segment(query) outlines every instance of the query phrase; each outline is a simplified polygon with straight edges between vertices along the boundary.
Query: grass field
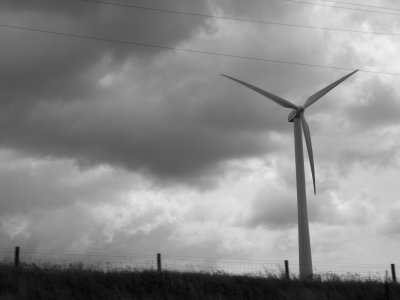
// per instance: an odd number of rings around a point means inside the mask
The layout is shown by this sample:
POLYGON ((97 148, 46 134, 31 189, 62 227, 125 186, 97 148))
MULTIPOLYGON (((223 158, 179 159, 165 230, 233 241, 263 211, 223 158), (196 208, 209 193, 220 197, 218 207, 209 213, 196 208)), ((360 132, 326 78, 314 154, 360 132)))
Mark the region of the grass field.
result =
POLYGON ((225 300, 288 299, 321 300, 330 299, 334 300, 349 299, 359 300, 400 299, 400 285, 375 281, 343 281, 334 277, 330 280, 324 281, 311 281, 289 280, 271 277, 236 276, 219 273, 212 274, 146 271, 114 271, 106 272, 84 269, 78 266, 62 269, 55 266, 43 266, 27 265, 16 268, 10 265, 0 265, 0 299, 130 299, 151 300, 155 299, 176 300, 206 299, 225 300))

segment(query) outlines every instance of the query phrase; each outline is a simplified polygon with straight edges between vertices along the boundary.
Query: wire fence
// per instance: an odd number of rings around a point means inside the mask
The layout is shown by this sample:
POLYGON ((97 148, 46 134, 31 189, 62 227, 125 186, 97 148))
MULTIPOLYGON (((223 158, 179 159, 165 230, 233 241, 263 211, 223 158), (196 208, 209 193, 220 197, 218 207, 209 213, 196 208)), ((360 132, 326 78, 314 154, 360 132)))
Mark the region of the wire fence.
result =
POLYGON ((163 256, 162 263, 162 267, 167 270, 186 271, 191 271, 213 273, 217 273, 242 274, 258 276, 266 276, 270 275, 275 276, 279 276, 284 273, 283 261, 264 261, 242 260, 217 259, 207 258, 176 257, 168 256, 163 256))
MULTIPOLYGON (((186 272, 217 273, 266 277, 299 278, 299 266, 298 262, 284 260, 280 261, 235 260, 215 258, 201 258, 178 256, 171 256, 158 254, 150 255, 146 254, 126 255, 111 253, 84 253, 72 252, 38 251, 29 249, 16 248, 0 248, 0 262, 5 264, 24 265, 37 265, 43 267, 76 268, 106 271, 129 271, 160 270, 186 272)), ((377 281, 396 281, 395 265, 351 264, 327 264, 313 263, 314 278, 318 280, 347 280, 366 281, 370 280, 377 281)))

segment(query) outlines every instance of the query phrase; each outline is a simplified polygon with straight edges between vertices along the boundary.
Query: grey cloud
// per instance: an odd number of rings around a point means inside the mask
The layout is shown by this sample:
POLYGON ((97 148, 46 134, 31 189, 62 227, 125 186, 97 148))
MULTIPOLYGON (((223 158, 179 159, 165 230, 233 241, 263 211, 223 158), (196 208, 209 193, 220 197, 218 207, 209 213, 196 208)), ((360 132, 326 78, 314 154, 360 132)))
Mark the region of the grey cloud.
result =
MULTIPOLYGON (((309 221, 313 226, 330 225, 336 226, 345 224, 350 225, 359 224, 367 224, 372 214, 371 206, 376 200, 367 193, 362 191, 354 194, 351 198, 345 199, 334 199, 333 193, 335 190, 331 189, 326 191, 320 191, 316 197, 310 193, 308 196, 308 213, 309 221)), ((274 230, 282 230, 297 227, 297 202, 295 186, 293 186, 293 192, 290 194, 282 189, 268 188, 261 189, 253 200, 251 209, 245 224, 251 227, 262 226, 274 230)))
POLYGON ((261 195, 255 201, 253 208, 254 212, 249 221, 248 225, 253 227, 254 226, 265 226, 271 229, 286 229, 292 227, 294 227, 297 223, 296 200, 294 196, 293 198, 283 196, 277 193, 276 195, 270 195, 262 197, 261 195))
POLYGON ((360 163, 366 167, 370 171, 374 172, 374 169, 383 169, 391 167, 395 164, 398 153, 397 149, 374 149, 371 147, 369 152, 362 150, 354 149, 347 151, 343 151, 342 156, 343 154, 342 160, 348 163, 348 165, 341 168, 347 173, 353 167, 358 163, 360 163))
MULTIPOLYGON (((149 205, 143 198, 137 207, 145 208, 142 212, 133 207, 128 207, 123 203, 115 203, 111 205, 102 207, 102 204, 90 202, 86 203, 78 202, 72 203, 67 207, 37 207, 26 213, 3 213, 0 222, 0 240, 5 244, 11 246, 19 246, 23 249, 29 249, 33 252, 47 250, 68 252, 74 250, 82 253, 97 251, 131 255, 155 256, 158 251, 165 255, 201 257, 206 253, 211 257, 220 257, 219 250, 223 242, 218 233, 210 235, 209 239, 200 243, 195 243, 187 241, 185 236, 179 236, 180 226, 191 227, 191 220, 187 220, 185 225, 179 223, 166 217, 166 207, 159 206, 158 201, 155 206, 149 205)), ((44 256, 45 260, 53 261, 53 256, 44 256)), ((173 213, 180 215, 179 209, 173 213)))
MULTIPOLYGON (((309 122, 313 139, 313 146, 317 177, 319 172, 322 173, 336 165, 338 174, 335 176, 346 177, 359 163, 371 170, 387 168, 393 165, 398 154, 397 147, 397 133, 391 130, 398 125, 400 120, 398 113, 400 108, 397 102, 397 92, 390 84, 377 76, 359 74, 352 84, 356 87, 346 100, 344 105, 335 107, 335 99, 330 99, 321 105, 316 114, 321 113, 318 122, 314 121, 309 122)), ((343 98, 341 90, 338 97, 343 98)), ((312 116, 310 111, 307 116, 312 116)))
POLYGON ((342 133, 324 137, 317 137, 314 141, 314 145, 315 157, 318 157, 319 163, 316 159, 317 172, 325 173, 334 167, 337 177, 345 178, 358 166, 362 166, 372 172, 389 168, 398 165, 398 141, 396 132, 387 131, 381 131, 382 127, 378 125, 377 129, 370 128, 369 130, 364 129, 356 130, 347 129, 342 133))
MULTIPOLYGON (((249 217, 247 225, 252 227, 257 226, 263 226, 273 230, 282 230, 297 227, 297 201, 295 191, 294 189, 293 197, 287 194, 282 195, 282 192, 273 194, 264 191, 264 195, 260 194, 254 201, 251 216, 249 217)), ((327 212, 329 211, 328 207, 332 209, 332 204, 327 201, 319 199, 317 200, 323 202, 323 204, 317 203, 311 195, 308 200, 308 209, 309 221, 312 223, 329 223, 332 219, 332 214, 335 214, 335 211, 331 211, 328 215, 327 212)))
POLYGON ((296 17, 302 16, 302 12, 307 11, 307 6, 297 5, 294 3, 289 3, 281 1, 270 2, 266 6, 264 1, 260 0, 252 0, 251 2, 231 1, 219 2, 218 4, 219 8, 223 10, 227 15, 232 16, 236 16, 241 17, 246 16, 246 18, 263 20, 268 19, 292 19, 296 17))
MULTIPOLYGON (((286 120, 288 111, 216 74, 224 72, 260 86, 300 104, 322 82, 316 70, 270 64, 254 64, 237 60, 228 63, 220 57, 203 60, 201 56, 187 57, 156 50, 134 48, 105 43, 11 31, 1 31, 8 43, 4 43, 7 55, 2 56, 0 76, 6 78, 0 87, 3 106, 0 122, 0 142, 3 147, 38 157, 63 158, 73 159, 83 166, 106 164, 145 173, 166 182, 210 182, 224 170, 224 163, 232 159, 254 157, 277 151, 286 146, 272 141, 270 133, 286 134, 292 130, 286 120), (111 73, 118 79, 110 87, 99 88, 99 81, 111 73)), ((71 31, 104 36, 112 39, 137 40, 147 43, 157 43, 173 46, 189 40, 198 34, 216 26, 210 19, 182 17, 105 6, 73 15, 74 7, 55 7, 46 1, 38 6, 32 5, 22 8, 12 2, 6 2, 2 13, 10 19, 23 11, 26 18, 20 20, 22 25, 51 26, 53 30, 71 31), (157 22, 149 16, 157 15, 157 22)), ((233 51, 251 50, 255 56, 297 61, 308 61, 311 52, 315 62, 325 62, 324 42, 313 43, 316 39, 304 31, 285 34, 286 47, 281 47, 282 35, 278 35, 275 27, 260 27, 250 30, 247 38, 233 51), (270 43, 254 38, 267 33, 270 43)), ((303 10, 293 12, 280 2, 267 7, 266 14, 287 17, 303 17, 303 10)), ((183 9, 190 5, 185 1, 170 1, 167 7, 160 1, 153 1, 149 6, 183 9)), ((257 13, 257 7, 234 3, 230 10, 236 12, 257 13)), ((209 9, 205 1, 192 1, 190 7, 204 13, 209 9)), ((265 7, 260 0, 257 5, 265 7)), ((240 29, 244 24, 236 24, 240 29)))
MULTIPOLYGON (((83 99, 90 93, 101 76, 119 67, 128 57, 133 56, 145 59, 163 51, 162 49, 137 47, 68 37, 21 31, 14 29, 2 28, 0 33, 2 37, 2 55, 0 60, 1 96, 3 105, 7 103, 14 106, 21 102, 26 106, 30 103, 46 100, 50 101, 83 99)), ((2 2, 2 13, 4 20, 13 25, 24 26, 47 30, 95 36, 117 40, 130 40, 142 43, 154 43, 173 47, 175 45, 191 37, 203 29, 208 29, 210 22, 205 18, 179 18, 169 15, 97 4, 77 0, 73 4, 55 5, 53 0, 21 5, 14 1, 2 2), (75 16, 71 11, 85 11, 75 16)), ((206 1, 193 1, 193 5, 202 11, 207 11, 206 1)), ((182 6, 182 1, 169 1, 169 9, 176 9, 182 6)))
POLYGON ((54 13, 59 14, 63 16, 66 15, 71 17, 85 13, 89 13, 91 9, 97 10, 95 6, 85 5, 85 3, 81 3, 84 1, 71 1, 67 2, 46 0, 34 2, 23 2, 8 0, 4 0, 1 4, 2 10, 7 10, 13 13, 19 12, 20 13, 32 12, 32 11, 50 14, 54 13))
MULTIPOLYGON (((268 132, 263 132, 262 128, 273 128, 274 113, 271 117, 263 117, 264 105, 263 101, 245 104, 242 98, 225 96, 220 86, 206 90, 209 82, 189 83, 177 89, 174 77, 166 77, 171 71, 151 68, 154 72, 159 72, 160 77, 152 78, 149 66, 135 70, 135 74, 142 74, 141 82, 151 81, 151 85, 143 85, 113 88, 101 95, 101 89, 92 95, 93 99, 67 104, 58 102, 50 103, 40 103, 25 114, 20 115, 18 111, 6 114, 2 117, 3 130, 0 130, 3 145, 32 155, 71 158, 84 165, 108 164, 115 165, 131 170, 141 170, 165 179, 176 178, 184 181, 205 172, 209 176, 211 170, 216 171, 223 162, 232 158, 257 156, 268 151, 276 150, 276 145, 269 143, 268 132), (136 90, 132 100, 127 101, 119 94, 136 90), (117 96, 113 100, 113 91, 117 96)), ((213 80, 219 80, 223 82, 223 78, 215 74, 213 80)))
POLYGON ((221 238, 218 236, 212 237, 210 233, 210 241, 202 241, 201 243, 191 244, 183 239, 174 238, 174 233, 177 229, 174 227, 180 225, 174 224, 164 224, 158 226, 148 233, 143 232, 138 232, 134 234, 130 234, 125 231, 118 231, 113 238, 112 242, 101 246, 104 251, 110 250, 114 252, 129 253, 140 253, 153 255, 155 256, 157 252, 161 252, 166 260, 169 255, 173 257, 206 257, 204 256, 215 258, 221 257, 221 254, 219 250, 221 246, 221 238))
POLYGON ((10 246, 19 246, 26 249, 38 250, 39 249, 48 249, 67 250, 73 241, 75 239, 85 231, 90 230, 90 221, 87 210, 80 206, 71 206, 67 209, 63 208, 52 210, 33 210, 27 214, 3 214, 0 230, 0 238, 10 246), (16 230, 16 226, 21 227, 14 234, 10 234, 16 230), (16 221, 20 222, 17 225, 16 221))
POLYGON ((379 77, 374 77, 367 80, 364 84, 364 88, 361 93, 356 104, 349 108, 345 112, 353 124, 353 125, 362 130, 369 130, 372 128, 380 127, 387 125, 398 124, 400 121, 399 110, 400 112, 400 107, 397 93, 393 87, 379 79, 379 77))
POLYGON ((393 237, 396 238, 400 235, 400 228, 399 213, 400 209, 397 207, 386 207, 386 210, 384 214, 384 219, 383 224, 380 224, 378 231, 382 234, 387 236, 391 238, 393 237))
POLYGON ((0 188, 2 192, 0 196, 0 209, 3 215, 26 214, 36 209, 41 209, 56 210, 70 207, 77 203, 89 203, 92 205, 118 200, 120 194, 138 185, 138 179, 134 176, 130 176, 124 172, 101 166, 87 170, 78 169, 72 161, 62 160, 57 161, 46 159, 37 160, 30 158, 22 158, 15 155, 2 156, 2 164, 4 167, 0 168, 0 188))

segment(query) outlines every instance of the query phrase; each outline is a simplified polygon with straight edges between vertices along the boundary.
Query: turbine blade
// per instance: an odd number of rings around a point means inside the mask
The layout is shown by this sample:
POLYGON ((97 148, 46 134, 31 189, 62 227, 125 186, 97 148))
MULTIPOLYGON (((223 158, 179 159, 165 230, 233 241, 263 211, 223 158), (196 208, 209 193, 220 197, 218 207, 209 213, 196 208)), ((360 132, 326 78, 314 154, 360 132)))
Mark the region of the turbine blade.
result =
POLYGON ((303 114, 301 114, 301 119, 304 135, 307 147, 308 154, 311 168, 313 183, 314 190, 314 194, 316 194, 315 174, 314 167, 313 153, 312 148, 311 137, 309 127, 307 122, 305 119, 303 114))
POLYGON ((359 70, 355 70, 347 75, 332 83, 319 91, 308 98, 304 105, 305 108, 311 105, 326 94, 331 90, 341 83, 349 77, 358 71, 359 70))
POLYGON ((287 100, 284 99, 269 92, 259 88, 250 84, 234 78, 227 75, 221 74, 223 76, 239 83, 251 89, 264 96, 278 104, 284 107, 288 108, 297 109, 297 106, 287 100))

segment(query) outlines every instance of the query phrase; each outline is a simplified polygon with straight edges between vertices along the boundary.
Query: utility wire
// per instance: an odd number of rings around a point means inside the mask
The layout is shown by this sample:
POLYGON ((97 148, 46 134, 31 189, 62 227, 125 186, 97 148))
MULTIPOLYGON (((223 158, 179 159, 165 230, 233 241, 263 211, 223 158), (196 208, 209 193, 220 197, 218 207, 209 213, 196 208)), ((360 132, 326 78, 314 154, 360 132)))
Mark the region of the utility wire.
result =
POLYGON ((324 30, 346 32, 353 33, 370 34, 377 35, 400 36, 400 33, 379 32, 348 29, 335 28, 329 27, 324 27, 308 25, 294 24, 262 20, 258 20, 245 18, 238 18, 219 16, 214 15, 182 11, 179 11, 167 9, 154 8, 141 6, 128 4, 116 3, 111 2, 102 0, 81 0, 81 1, 94 3, 113 6, 133 8, 143 10, 154 11, 163 13, 167 13, 193 16, 220 19, 234 21, 253 23, 281 26, 308 29, 324 30))
POLYGON ((381 14, 398 15, 396 16, 400 15, 400 13, 390 12, 380 11, 363 9, 359 8, 355 8, 342 6, 333 5, 318 3, 310 2, 299 0, 280 0, 283 1, 295 3, 310 5, 327 7, 334 8, 344 9, 363 12, 377 13, 381 14))
MULTIPOLYGON (((309 67, 329 69, 344 70, 351 71, 356 68, 341 67, 304 63, 291 61, 279 60, 246 56, 238 55, 216 52, 206 51, 168 46, 153 44, 131 41, 118 40, 94 36, 63 32, 40 29, 32 28, 28 27, 16 26, 5 24, 0 24, 0 27, 12 29, 56 35, 75 38, 91 40, 114 43, 118 44, 161 49, 164 49, 182 52, 208 55, 241 59, 274 63, 283 64, 295 65, 309 67)), ((400 76, 400 73, 394 73, 375 71, 359 69, 360 72, 379 74, 388 75, 400 76)))
POLYGON ((400 8, 385 7, 372 5, 356 3, 345 2, 343 1, 325 0, 318 0, 321 1, 333 3, 336 3, 349 5, 358 6, 368 7, 378 9, 388 10, 395 11, 400 11, 400 8))

